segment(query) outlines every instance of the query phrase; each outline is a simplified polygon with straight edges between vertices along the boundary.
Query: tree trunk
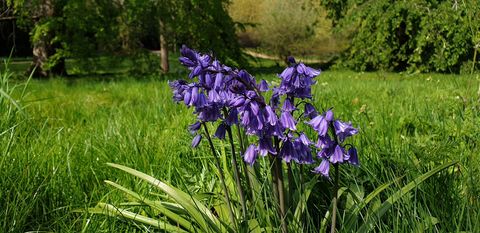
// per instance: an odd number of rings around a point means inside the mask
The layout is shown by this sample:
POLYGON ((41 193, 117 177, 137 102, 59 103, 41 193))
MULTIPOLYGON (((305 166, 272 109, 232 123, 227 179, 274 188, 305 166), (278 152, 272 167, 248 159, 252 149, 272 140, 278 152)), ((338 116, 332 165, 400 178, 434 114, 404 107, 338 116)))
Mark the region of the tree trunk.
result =
MULTIPOLYGON (((48 56, 50 52, 50 35, 42 35, 34 41, 32 41, 33 47, 33 62, 31 70, 35 69, 35 75, 44 77, 48 76, 48 72, 45 68, 45 63, 47 62, 48 56)), ((52 17, 54 12, 53 4, 51 0, 43 0, 38 6, 35 11, 33 16, 36 18, 35 27, 37 27, 39 22, 43 18, 52 17)))
POLYGON ((39 40, 34 42, 33 45, 33 63, 31 66, 31 71, 34 71, 34 75, 44 77, 48 76, 48 72, 45 70, 44 66, 48 58, 47 46, 47 42, 46 38, 42 36, 39 40))
POLYGON ((165 26, 162 20, 159 21, 160 31, 160 50, 161 68, 163 73, 168 73, 169 69, 168 54, 168 49, 167 42, 165 38, 165 26))

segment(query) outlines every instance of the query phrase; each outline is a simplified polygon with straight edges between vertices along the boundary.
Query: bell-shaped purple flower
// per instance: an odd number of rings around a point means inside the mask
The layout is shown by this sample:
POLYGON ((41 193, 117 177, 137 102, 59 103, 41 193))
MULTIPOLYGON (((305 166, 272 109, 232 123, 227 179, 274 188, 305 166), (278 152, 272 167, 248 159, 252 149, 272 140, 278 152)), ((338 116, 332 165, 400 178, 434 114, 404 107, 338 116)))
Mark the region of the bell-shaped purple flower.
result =
POLYGON ((289 162, 293 159, 297 159, 298 156, 294 147, 293 143, 288 139, 286 139, 283 143, 282 147, 280 151, 280 155, 286 163, 291 163, 289 162))
POLYGON ((214 135, 215 137, 223 140, 224 138, 225 140, 226 129, 226 125, 222 123, 217 127, 217 129, 214 135))
POLYGON ((354 135, 358 133, 358 130, 353 127, 352 127, 351 123, 342 122, 338 120, 337 119, 334 123, 335 133, 341 142, 342 142, 348 137, 354 135))
POLYGON ((319 115, 317 116, 308 122, 309 126, 310 124, 314 130, 317 131, 320 136, 324 136, 326 135, 328 131, 329 123, 323 115, 319 115))
POLYGON ((276 153, 275 148, 274 150, 271 138, 272 137, 260 137, 259 139, 259 143, 257 149, 258 153, 263 156, 265 156, 270 153, 270 154, 275 155, 276 153))
POLYGON ((356 148, 353 147, 349 148, 349 149, 347 153, 349 156, 348 162, 353 165, 358 166, 359 164, 358 156, 356 148))
POLYGON ((282 107, 282 111, 293 112, 291 111, 295 110, 295 107, 290 99, 291 98, 286 98, 284 102, 282 107))
POLYGON ((225 119, 225 123, 230 126, 236 124, 238 124, 238 112, 236 108, 231 108, 229 112, 227 118, 225 119))
POLYGON ((322 174, 323 176, 328 178, 329 176, 330 163, 327 159, 323 159, 319 166, 314 169, 313 172, 318 174, 322 174))
POLYGON ((201 125, 201 123, 197 121, 198 122, 196 122, 188 127, 189 132, 193 135, 194 134, 200 129, 201 125))
POLYGON ((289 112, 282 112, 281 116, 280 121, 283 127, 287 128, 293 131, 297 130, 296 129, 296 124, 294 118, 292 116, 289 112))
POLYGON ((198 134, 193 138, 191 146, 194 148, 196 148, 199 144, 202 138, 201 134, 198 134))
POLYGON ((304 106, 304 115, 309 118, 311 119, 315 118, 318 114, 318 113, 312 104, 308 103, 307 102, 304 106))
POLYGON ((244 161, 250 165, 253 165, 255 162, 257 155, 256 146, 252 144, 252 145, 249 146, 245 152, 244 157, 244 161))
POLYGON ((340 145, 336 145, 336 146, 333 153, 330 157, 329 159, 332 164, 343 163, 344 159, 344 150, 340 145))
POLYGON ((265 92, 269 90, 268 84, 265 80, 261 80, 259 85, 258 88, 261 92, 265 92))
POLYGON ((271 106, 267 105, 265 108, 266 116, 266 118, 270 125, 274 126, 274 124, 275 126, 278 120, 277 116, 271 106))

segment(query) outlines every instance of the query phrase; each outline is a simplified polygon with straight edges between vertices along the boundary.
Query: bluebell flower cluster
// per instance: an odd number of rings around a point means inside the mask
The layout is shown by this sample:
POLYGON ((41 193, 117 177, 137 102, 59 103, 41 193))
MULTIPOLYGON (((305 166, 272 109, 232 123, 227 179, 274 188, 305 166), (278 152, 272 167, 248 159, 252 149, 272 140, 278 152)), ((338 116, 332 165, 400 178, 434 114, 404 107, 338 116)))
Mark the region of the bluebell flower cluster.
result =
POLYGON ((330 164, 339 164, 347 162, 353 165, 359 165, 356 147, 351 146, 347 152, 341 144, 345 139, 358 133, 358 130, 352 127, 351 123, 342 122, 342 121, 334 119, 334 115, 331 109, 322 114, 317 116, 308 122, 318 134, 318 139, 316 146, 318 150, 317 157, 322 160, 319 166, 314 169, 314 173, 319 173, 327 177, 329 177, 330 164), (332 138, 329 134, 329 129, 333 131, 332 138))
POLYGON ((214 137, 224 139, 227 128, 233 125, 237 125, 243 128, 246 134, 255 136, 256 142, 247 147, 243 156, 246 163, 253 165, 259 155, 264 156, 270 155, 278 157, 287 163, 311 164, 315 162, 312 154, 318 151, 317 156, 323 162, 313 171, 327 176, 330 164, 345 163, 358 164, 357 152, 352 146, 346 153, 341 144, 347 138, 359 132, 351 124, 335 120, 331 109, 320 116, 314 106, 310 103, 312 98, 311 87, 315 82, 314 78, 320 74, 320 70, 313 69, 302 63, 297 63, 293 57, 289 58, 290 66, 277 76, 281 79, 279 87, 272 87, 264 80, 258 81, 246 71, 232 68, 222 64, 209 54, 202 54, 182 45, 180 63, 189 69, 189 80, 178 80, 168 83, 173 91, 173 99, 177 102, 193 108, 198 121, 189 126, 189 130, 194 136, 191 146, 196 147, 200 142, 202 137, 199 131, 201 124, 207 122, 219 122, 214 137), (314 143, 302 132, 298 131, 299 123, 303 123, 307 120, 306 125, 312 127, 318 134, 318 142, 314 143), (264 99, 264 93, 272 90, 272 96, 268 102, 264 99), (330 127, 334 132, 334 141, 328 134, 330 127))

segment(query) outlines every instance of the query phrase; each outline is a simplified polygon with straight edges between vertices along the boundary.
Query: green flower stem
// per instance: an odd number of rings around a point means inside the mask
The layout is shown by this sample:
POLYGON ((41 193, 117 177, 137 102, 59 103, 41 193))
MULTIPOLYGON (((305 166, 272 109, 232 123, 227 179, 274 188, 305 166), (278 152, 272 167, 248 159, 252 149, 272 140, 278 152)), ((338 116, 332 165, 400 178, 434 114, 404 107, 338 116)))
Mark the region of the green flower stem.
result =
POLYGON ((209 143, 210 147, 210 148, 215 159, 215 164, 219 172, 220 178, 224 192, 229 212, 230 221, 235 225, 235 228, 237 228, 236 219, 231 206, 231 202, 228 190, 226 184, 223 171, 221 166, 220 163, 219 157, 218 157, 216 152, 211 138, 209 133, 208 128, 205 123, 202 123, 203 126, 205 131, 206 137, 209 143))
POLYGON ((288 185, 288 195, 286 203, 286 205, 289 209, 290 208, 294 206, 294 202, 293 197, 295 188, 295 184, 293 176, 293 172, 292 170, 291 163, 287 163, 287 167, 288 185))
POLYGON ((337 213, 336 215, 337 209, 338 196, 339 182, 339 168, 338 164, 334 164, 335 174, 335 178, 333 203, 332 218, 331 233, 334 233, 336 228, 336 219, 337 213))
POLYGON ((288 232, 286 219, 285 196, 283 177, 282 161, 279 156, 280 150, 279 142, 278 138, 274 138, 276 148, 277 156, 275 156, 274 161, 275 176, 278 190, 278 195, 280 215, 281 219, 282 229, 282 233, 286 233, 288 232))
POLYGON ((275 165, 277 172, 277 179, 278 187, 280 211, 282 222, 282 232, 284 233, 288 232, 287 230, 286 215, 285 194, 283 178, 282 159, 276 156, 275 161, 275 165))
MULTIPOLYGON (((337 213, 336 215, 337 209, 338 199, 339 179, 339 164, 337 163, 338 164, 334 164, 335 175, 334 176, 334 196, 332 202, 333 200, 332 218, 331 233, 334 233, 336 229, 336 219, 337 213)), ((339 141, 335 133, 335 128, 333 124, 331 121, 329 129, 333 132, 334 137, 333 137, 336 144, 339 145, 339 141)))
POLYGON ((237 160, 236 158, 235 147, 233 139, 232 131, 230 126, 227 126, 226 128, 228 135, 232 153, 232 163, 235 179, 238 192, 239 193, 242 210, 243 218, 244 220, 248 218, 246 218, 247 213, 246 206, 245 198, 243 189, 241 185, 241 181, 239 171, 237 160))
MULTIPOLYGON (((250 197, 254 198, 253 197, 254 195, 254 191, 251 184, 252 183, 251 178, 249 173, 252 169, 248 166, 246 162, 243 162, 244 171, 247 182, 247 190, 251 190, 250 197)), ((244 138, 242 133, 240 129, 237 124, 236 130, 237 128, 237 135, 239 139, 240 145, 240 158, 243 156, 241 156, 245 151, 246 147, 245 146, 244 138)))

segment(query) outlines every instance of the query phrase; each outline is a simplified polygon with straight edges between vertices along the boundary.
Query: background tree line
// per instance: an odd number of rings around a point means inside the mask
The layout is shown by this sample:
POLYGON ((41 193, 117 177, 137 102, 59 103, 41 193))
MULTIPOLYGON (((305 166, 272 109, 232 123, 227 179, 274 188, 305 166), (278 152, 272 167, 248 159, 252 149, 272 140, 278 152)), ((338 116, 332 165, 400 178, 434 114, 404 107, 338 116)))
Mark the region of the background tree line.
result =
POLYGON ((291 53, 302 54, 325 59, 334 59, 338 67, 362 71, 384 70, 391 71, 432 72, 470 72, 479 66, 476 55, 480 45, 480 0, 474 0, 301 0, 297 1, 283 0, 264 0, 260 1, 244 0, 235 0, 232 5, 231 14, 234 19, 254 26, 239 34, 245 45, 259 48, 281 56, 287 55, 291 53))
MULTIPOLYGON (((289 55, 293 55, 316 62, 335 62, 337 67, 363 71, 378 70, 420 72, 472 72, 479 68, 477 55, 480 44, 480 0, 280 0, 216 0, 210 1, 182 0, 0 0, 0 28, 2 32, 9 31, 1 25, 14 17, 15 23, 22 31, 17 31, 17 40, 29 37, 32 47, 33 63, 40 75, 65 72, 65 58, 86 58, 100 56, 136 56, 149 50, 160 50, 162 71, 168 71, 168 52, 177 49, 182 43, 206 52, 214 51, 216 56, 232 64, 247 65, 243 48, 249 49, 282 59, 289 55)), ((26 50, 17 44, 16 50, 26 50)))
POLYGON ((227 0, 199 1, 193 0, 59 0, 2 0, 2 5, 3 18, 13 18, 18 26, 29 33, 32 48, 33 64, 39 75, 45 76, 51 73, 63 73, 65 69, 65 58, 84 58, 105 55, 132 55, 145 52, 145 48, 154 49, 161 49, 162 70, 168 72, 168 51, 175 47, 184 43, 207 52, 215 51, 215 55, 232 63, 241 63, 245 62, 235 35, 235 25, 226 11, 227 0))

